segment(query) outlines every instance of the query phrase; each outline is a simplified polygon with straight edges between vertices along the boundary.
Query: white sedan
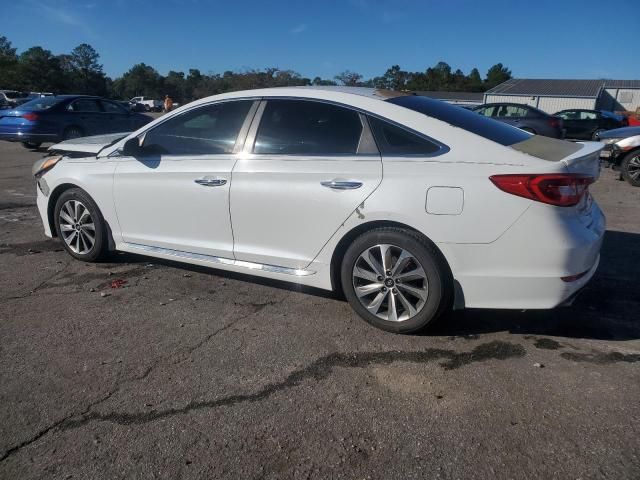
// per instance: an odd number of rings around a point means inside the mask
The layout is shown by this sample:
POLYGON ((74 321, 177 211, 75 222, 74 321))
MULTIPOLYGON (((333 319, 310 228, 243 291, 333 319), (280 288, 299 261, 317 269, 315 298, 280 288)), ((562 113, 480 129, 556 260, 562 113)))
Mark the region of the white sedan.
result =
POLYGON ((587 283, 597 268, 605 224, 604 216, 587 189, 598 177, 600 144, 566 142, 533 135, 458 107, 422 97, 364 88, 305 88, 295 87, 226 93, 190 103, 132 133, 72 140, 53 146, 52 156, 34 165, 39 208, 46 236, 59 237, 68 253, 79 260, 95 261, 116 250, 276 279, 344 293, 354 310, 372 325, 394 332, 418 331, 450 308, 548 309, 567 302, 587 283))

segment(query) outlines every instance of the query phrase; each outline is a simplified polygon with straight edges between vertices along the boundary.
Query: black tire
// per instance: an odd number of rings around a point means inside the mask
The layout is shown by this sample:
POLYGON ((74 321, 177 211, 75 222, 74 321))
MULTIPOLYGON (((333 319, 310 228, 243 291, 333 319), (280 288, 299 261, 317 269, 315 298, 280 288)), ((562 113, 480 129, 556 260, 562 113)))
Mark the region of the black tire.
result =
POLYGON ((37 149, 41 146, 41 142, 21 142, 22 146, 27 149, 31 149, 32 150, 37 149))
POLYGON ((624 156, 620 165, 621 177, 634 187, 640 187, 640 150, 635 150, 624 156))
POLYGON ((63 138, 64 140, 68 140, 85 136, 85 134, 82 128, 75 126, 70 126, 65 129, 63 134, 63 138))
POLYGON ((605 129, 596 129, 593 133, 591 137, 591 140, 595 141, 599 141, 599 135, 607 130, 605 129))
MULTIPOLYGON (((449 269, 439 251, 426 239, 416 232, 394 227, 385 227, 372 230, 361 235, 354 240, 345 253, 341 267, 341 280, 344 294, 352 307, 364 320, 376 327, 388 331, 398 333, 414 333, 424 328, 438 318, 446 309, 450 308, 453 295, 453 283, 449 269), (375 245, 392 245, 396 252, 404 250, 413 256, 425 273, 428 292, 424 302, 414 315, 399 321, 391 321, 380 317, 369 311, 361 302, 356 293, 354 282, 354 268, 357 262, 361 262, 360 255, 375 245)), ((397 290, 407 292, 402 288, 407 282, 403 281, 403 285, 397 284, 397 290)), ((388 276, 382 281, 381 286, 388 280, 388 276)), ((371 295, 375 296, 378 294, 376 289, 371 295)), ((408 310, 403 313, 408 315, 408 310)), ((388 295, 393 294, 389 290, 388 295)), ((377 281, 382 277, 378 276, 377 281)))
MULTIPOLYGON (((98 207, 92 199, 86 192, 79 188, 72 188, 63 192, 58 199, 54 208, 54 223, 57 235, 67 252, 76 259, 88 262, 95 262, 104 258, 108 253, 107 225, 98 207), (79 203, 88 210, 90 216, 90 220, 94 227, 94 242, 92 247, 85 252, 79 251, 74 251, 74 247, 66 239, 70 232, 62 232, 62 225, 64 220, 61 216, 61 211, 64 205, 71 201, 81 202, 79 203)), ((88 238, 83 236, 83 243, 85 238, 88 238)), ((75 222, 79 219, 74 218, 75 222)))

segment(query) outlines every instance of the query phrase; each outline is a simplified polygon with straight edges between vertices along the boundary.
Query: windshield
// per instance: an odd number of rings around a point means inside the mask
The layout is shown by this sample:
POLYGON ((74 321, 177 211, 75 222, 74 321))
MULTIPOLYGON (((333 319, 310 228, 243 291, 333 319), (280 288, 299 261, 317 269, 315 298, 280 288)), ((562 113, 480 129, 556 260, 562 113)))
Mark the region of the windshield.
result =
POLYGON ((468 131, 505 146, 509 146, 529 139, 531 135, 519 129, 484 116, 469 110, 427 97, 415 96, 402 96, 386 100, 386 101, 424 114, 468 131))
POLYGON ((44 97, 36 98, 25 103, 20 105, 19 109, 24 110, 46 110, 63 101, 62 99, 51 96, 44 97))

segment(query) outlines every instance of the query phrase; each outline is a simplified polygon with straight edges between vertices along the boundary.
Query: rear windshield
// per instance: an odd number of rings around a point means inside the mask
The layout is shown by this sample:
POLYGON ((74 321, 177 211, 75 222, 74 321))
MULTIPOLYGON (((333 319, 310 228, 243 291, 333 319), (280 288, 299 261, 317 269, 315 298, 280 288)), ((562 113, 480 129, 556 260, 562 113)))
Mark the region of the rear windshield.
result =
POLYGON ((491 119, 469 110, 434 99, 418 96, 402 96, 386 100, 386 101, 424 114, 468 131, 505 146, 509 146, 529 139, 531 135, 519 129, 498 121, 491 119))
POLYGON ((24 92, 14 91, 4 91, 5 94, 7 98, 15 99, 28 97, 28 93, 24 92))
POLYGON ((36 98, 21 105, 20 105, 19 109, 24 110, 44 110, 48 109, 61 102, 62 99, 51 96, 36 98))

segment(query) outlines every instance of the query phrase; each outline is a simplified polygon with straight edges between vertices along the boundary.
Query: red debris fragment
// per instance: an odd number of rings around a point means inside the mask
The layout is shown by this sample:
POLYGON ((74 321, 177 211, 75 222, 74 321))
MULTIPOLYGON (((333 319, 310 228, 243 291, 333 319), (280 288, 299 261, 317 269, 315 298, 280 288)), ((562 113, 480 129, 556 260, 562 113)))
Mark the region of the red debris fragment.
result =
POLYGON ((112 288, 113 289, 121 288, 125 283, 126 285, 127 281, 123 279, 117 279, 110 282, 111 289, 112 288))

